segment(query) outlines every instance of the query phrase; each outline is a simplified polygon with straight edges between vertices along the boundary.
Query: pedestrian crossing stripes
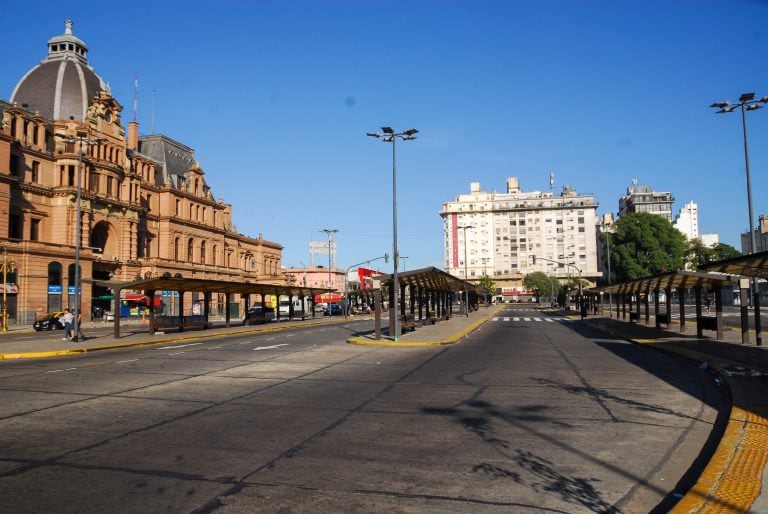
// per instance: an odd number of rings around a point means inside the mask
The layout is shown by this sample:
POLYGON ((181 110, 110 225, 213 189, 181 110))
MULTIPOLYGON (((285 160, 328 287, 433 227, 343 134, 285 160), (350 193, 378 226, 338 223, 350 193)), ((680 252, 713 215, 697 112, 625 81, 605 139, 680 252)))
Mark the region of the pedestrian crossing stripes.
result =
POLYGON ((498 316, 492 318, 491 321, 514 322, 569 322, 574 320, 566 317, 548 317, 544 318, 536 317, 511 317, 498 316))

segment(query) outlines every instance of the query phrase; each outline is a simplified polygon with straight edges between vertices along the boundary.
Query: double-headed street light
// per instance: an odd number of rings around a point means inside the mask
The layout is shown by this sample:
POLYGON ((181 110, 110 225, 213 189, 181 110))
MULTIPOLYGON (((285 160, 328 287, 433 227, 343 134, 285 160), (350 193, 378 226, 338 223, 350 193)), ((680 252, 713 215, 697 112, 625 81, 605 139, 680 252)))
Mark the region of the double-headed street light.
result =
POLYGON ((579 306, 581 310, 583 318, 584 313, 583 306, 582 275, 582 271, 579 267, 572 263, 565 261, 559 261, 541 257, 537 257, 536 255, 531 255, 532 260, 534 265, 536 263, 536 259, 556 264, 563 266, 567 266, 575 269, 578 273, 578 284, 579 306))
POLYGON ((76 131, 76 137, 61 133, 54 134, 68 143, 72 143, 79 142, 77 177, 76 178, 76 212, 75 259, 75 274, 74 278, 75 286, 75 313, 73 323, 73 333, 72 340, 75 341, 79 340, 79 332, 80 330, 78 316, 81 316, 81 277, 80 265, 81 235, 81 176, 83 156, 83 146, 97 144, 103 140, 102 138, 87 139, 88 133, 84 131, 76 131))
MULTIPOLYGON (((736 108, 740 108, 742 121, 746 176, 750 240, 750 248, 749 255, 757 252, 752 202, 751 181, 746 116, 746 112, 762 108, 764 104, 768 103, 768 96, 764 96, 759 99, 755 99, 755 92, 751 93, 743 93, 737 102, 733 103, 729 101, 719 102, 712 103, 711 107, 720 109, 715 113, 728 113, 733 112, 736 108)), ((760 326, 761 322, 760 317, 759 294, 758 281, 757 277, 753 277, 752 281, 753 297, 753 303, 755 314, 756 345, 761 347, 762 343, 760 326)))
MULTIPOLYGON (((466 283, 468 281, 467 262, 467 241, 466 230, 476 228, 473 226, 468 225, 464 226, 459 226, 456 228, 463 230, 464 248, 464 279, 466 283)), ((464 297, 464 301, 465 315, 468 316, 468 293, 465 285, 464 297)))
POLYGON ((333 235, 338 232, 338 229, 323 229, 320 231, 326 233, 328 240, 328 279, 329 277, 328 286, 329 291, 328 296, 328 304, 329 314, 333 315, 331 304, 332 302, 332 282, 331 249, 332 245, 333 235))
POLYGON ((396 132, 390 127, 382 127, 382 133, 376 133, 368 132, 367 136, 374 137, 380 139, 384 142, 392 143, 393 211, 393 301, 390 307, 390 325, 395 342, 397 342, 399 337, 400 329, 399 319, 397 315, 397 307, 399 291, 398 276, 397 276, 399 257, 397 246, 397 209, 396 164, 396 142, 397 138, 404 140, 411 140, 416 139, 415 135, 419 132, 417 129, 410 129, 400 132, 396 132))

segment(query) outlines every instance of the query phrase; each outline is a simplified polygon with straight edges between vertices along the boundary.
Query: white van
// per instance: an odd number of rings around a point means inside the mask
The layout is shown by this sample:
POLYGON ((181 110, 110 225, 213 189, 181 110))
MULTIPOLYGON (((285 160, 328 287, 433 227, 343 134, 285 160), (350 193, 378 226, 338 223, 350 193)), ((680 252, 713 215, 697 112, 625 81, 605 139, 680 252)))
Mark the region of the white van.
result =
MULTIPOLYGON (((293 300, 293 313, 294 317, 301 317, 303 312, 310 313, 311 311, 311 307, 309 299, 294 297, 293 300)), ((289 316, 290 304, 288 297, 282 296, 279 301, 278 310, 279 308, 279 314, 281 318, 286 318, 289 316)))

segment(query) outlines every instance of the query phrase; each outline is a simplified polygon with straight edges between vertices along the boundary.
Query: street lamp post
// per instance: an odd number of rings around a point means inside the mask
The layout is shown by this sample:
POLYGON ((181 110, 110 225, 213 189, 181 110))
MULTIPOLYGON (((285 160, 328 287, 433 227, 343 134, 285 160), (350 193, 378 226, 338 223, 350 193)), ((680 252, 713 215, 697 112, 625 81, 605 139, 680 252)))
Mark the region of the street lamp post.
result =
POLYGON ((583 316, 584 311, 582 307, 583 300, 582 293, 583 295, 582 286, 582 273, 581 269, 574 264, 566 261, 558 261, 546 258, 538 257, 532 254, 532 258, 534 265, 537 259, 556 264, 571 267, 578 272, 578 287, 579 305, 583 316))
POLYGON ((77 131, 75 136, 71 136, 61 133, 56 133, 56 136, 63 139, 68 143, 72 143, 79 142, 78 155, 78 162, 76 182, 76 211, 75 259, 75 274, 74 278, 75 286, 75 307, 76 311, 73 321, 73 332, 72 341, 78 341, 80 330, 78 316, 81 316, 81 273, 80 269, 81 231, 81 179, 83 155, 83 145, 90 145, 97 144, 104 139, 100 138, 87 139, 88 133, 84 131, 77 131))
POLYGON ((3 261, 2 265, 3 283, 3 295, 2 318, 2 331, 5 332, 8 330, 7 297, 7 274, 16 271, 16 264, 12 260, 9 264, 7 260, 7 251, 5 247, 3 247, 3 261))
MULTIPOLYGON (((355 267, 358 267, 363 264, 367 264, 370 265, 370 262, 378 260, 383 259, 387 262, 389 257, 387 253, 385 255, 367 260, 350 266, 345 270, 344 277, 344 291, 345 299, 347 296, 348 281, 347 278, 350 270, 355 267)), ((349 306, 349 302, 347 300, 345 303, 345 318, 348 317, 349 306)))
POLYGON ((328 303, 329 315, 333 315, 331 304, 332 292, 332 284, 331 261, 331 245, 333 237, 333 234, 337 233, 339 229, 322 229, 321 232, 325 232, 327 236, 328 240, 328 275, 329 279, 328 284, 328 303))
MULTIPOLYGON (((607 252, 607 260, 608 276, 607 278, 609 287, 611 284, 611 267, 610 246, 611 240, 609 235, 606 232, 607 252)), ((612 317, 612 294, 609 290, 608 298, 609 296, 609 317, 612 317)))
MULTIPOLYGON (((729 101, 719 102, 714 103, 710 106, 719 109, 716 113, 729 113, 740 107, 742 122, 746 177, 749 222, 750 242, 750 255, 757 252, 752 202, 751 181, 746 116, 746 112, 762 108, 762 104, 768 103, 768 96, 764 96, 759 99, 755 99, 755 93, 743 93, 736 104, 729 101)), ((757 277, 752 277, 753 302, 755 318, 756 346, 762 346, 759 294, 759 286, 757 277)))
MULTIPOLYGON (((459 226, 456 228, 463 230, 464 246, 464 278, 465 282, 468 281, 467 260, 467 241, 466 230, 469 229, 476 228, 473 226, 466 225, 468 226, 459 226)), ((468 316, 468 294, 467 289, 465 284, 464 299, 465 315, 468 316)))
POLYGON ((368 132, 367 136, 374 137, 380 139, 384 142, 392 143, 392 158, 393 222, 393 282, 392 286, 393 290, 393 301, 390 307, 390 325, 392 329, 394 341, 397 342, 399 338, 400 328, 399 319, 397 315, 397 308, 399 289, 398 276, 397 274, 399 261, 399 257, 397 245, 397 209, 396 164, 396 141, 398 137, 404 141, 416 139, 417 129, 410 129, 400 132, 396 132, 390 127, 382 127, 382 133, 374 133, 368 132))

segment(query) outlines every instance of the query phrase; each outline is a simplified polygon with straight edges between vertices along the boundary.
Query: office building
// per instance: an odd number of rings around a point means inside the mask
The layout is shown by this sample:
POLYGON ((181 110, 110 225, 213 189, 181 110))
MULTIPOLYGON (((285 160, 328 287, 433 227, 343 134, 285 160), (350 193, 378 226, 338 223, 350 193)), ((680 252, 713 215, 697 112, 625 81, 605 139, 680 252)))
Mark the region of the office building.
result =
POLYGON ((645 212, 661 216, 672 224, 673 218, 672 206, 674 202, 674 198, 670 192, 657 192, 648 186, 638 185, 637 179, 633 179, 631 184, 627 189, 626 195, 622 196, 619 201, 619 217, 632 213, 645 212))

